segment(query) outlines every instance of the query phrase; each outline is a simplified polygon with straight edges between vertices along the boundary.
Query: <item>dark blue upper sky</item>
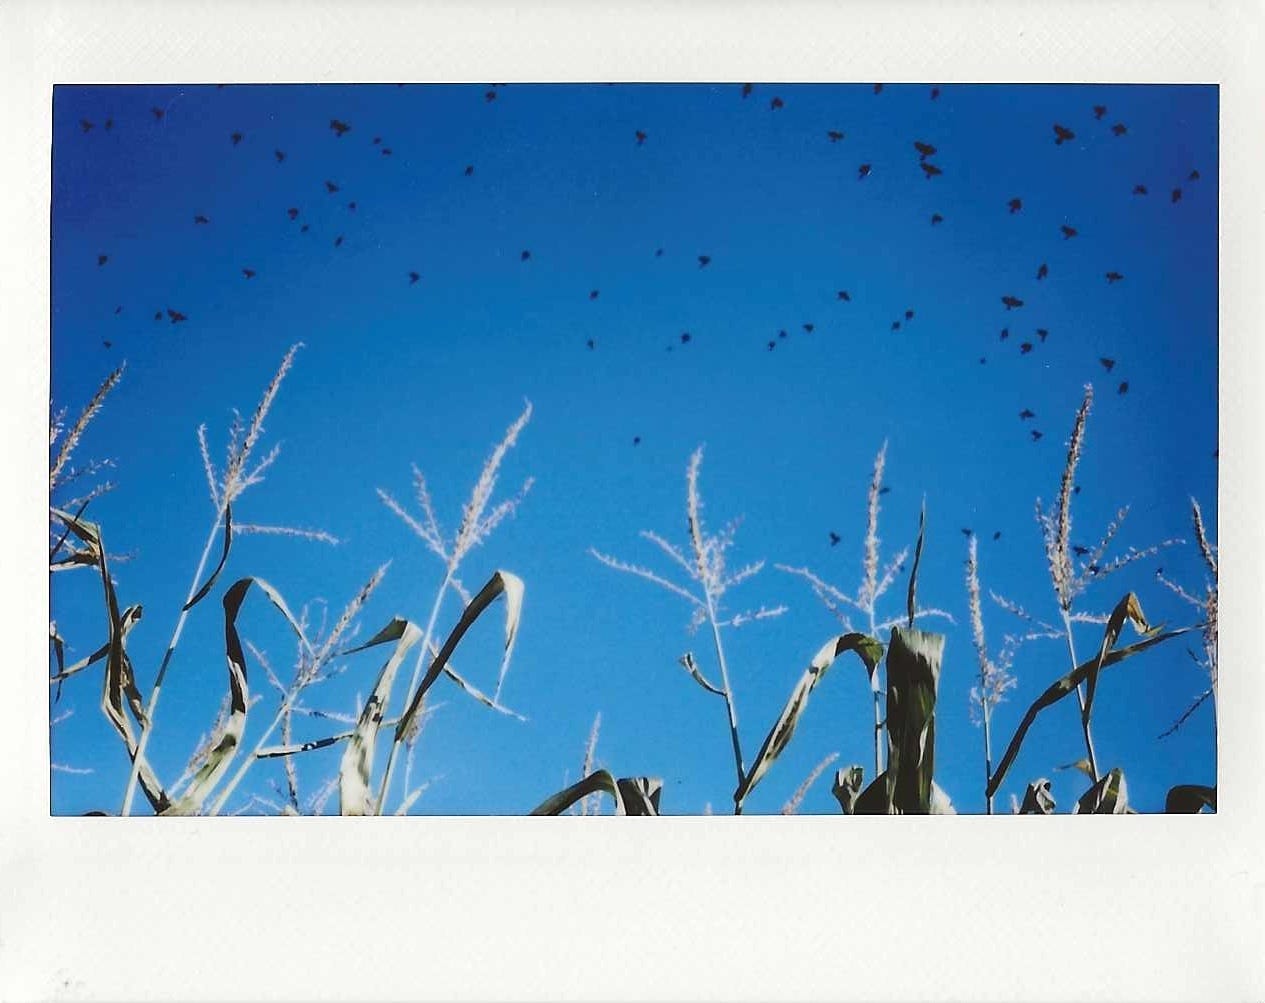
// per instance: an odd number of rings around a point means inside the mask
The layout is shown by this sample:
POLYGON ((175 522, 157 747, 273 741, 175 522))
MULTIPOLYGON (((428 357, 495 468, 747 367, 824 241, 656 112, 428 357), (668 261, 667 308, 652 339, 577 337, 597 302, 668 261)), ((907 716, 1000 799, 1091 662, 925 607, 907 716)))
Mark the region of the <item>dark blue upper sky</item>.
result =
MULTIPOLYGON (((727 636, 744 750, 750 760, 805 665, 838 626, 805 583, 772 565, 804 566, 851 592, 860 579, 867 485, 876 451, 889 443, 880 532, 886 556, 913 542, 924 497, 929 527, 918 592, 957 621, 925 621, 948 633, 937 723, 937 779, 963 811, 983 810, 981 738, 967 711, 976 662, 967 621, 962 527, 978 533, 983 583, 1047 620, 1058 619, 1033 504, 1056 496, 1069 432, 1086 382, 1096 389, 1073 512, 1073 540, 1092 546, 1119 506, 1132 506, 1114 553, 1179 536, 1187 540, 1090 588, 1082 608, 1105 613, 1131 588, 1152 620, 1187 625, 1196 615, 1154 580, 1156 567, 1195 592, 1204 579, 1189 527, 1189 498, 1199 499, 1215 539, 1217 418, 1217 88, 1188 86, 944 86, 796 85, 679 85, 516 85, 488 86, 60 87, 54 92, 52 398, 75 412, 122 359, 128 371, 76 455, 114 459, 116 490, 91 505, 112 551, 132 555, 115 568, 122 602, 145 604, 129 645, 143 690, 150 687, 212 519, 194 432, 205 421, 218 461, 234 406, 248 415, 289 344, 305 342, 266 425, 283 455, 234 513, 240 521, 327 529, 341 546, 254 535, 238 540, 222 585, 252 573, 272 582, 295 608, 325 600, 335 615, 381 562, 394 563, 364 614, 365 637, 396 614, 424 622, 443 568, 376 497, 378 487, 411 504, 410 464, 425 470, 442 521, 453 527, 486 454, 530 399, 534 416, 502 469, 501 494, 536 478, 523 506, 461 570, 469 588, 503 567, 527 582, 521 634, 502 696, 527 722, 493 714, 446 685, 420 745, 414 779, 434 779, 415 810, 431 813, 524 812, 577 775, 593 715, 603 713, 597 759, 618 775, 662 775, 665 812, 725 811, 734 782, 724 709, 675 664, 689 648, 710 673, 708 637, 689 634, 685 601, 598 564, 589 547, 673 575, 640 529, 685 543, 685 465, 701 443, 704 514, 715 529, 741 515, 732 561, 768 560, 763 572, 731 593, 733 610, 784 603, 790 612, 727 636), (932 144, 941 175, 925 178, 914 141, 932 144), (1054 122, 1076 133, 1056 146, 1054 122)), ((1124 767, 1136 807, 1156 811, 1171 784, 1216 782, 1211 704, 1171 737, 1156 739, 1207 684, 1179 638, 1104 675, 1094 718, 1099 761, 1124 767)), ((749 800, 749 812, 774 812, 827 753, 872 768, 869 692, 859 665, 843 661, 817 691, 792 745, 749 800)), ((194 611, 165 688, 150 753, 163 778, 176 776, 225 692, 222 615, 211 601, 194 611)), ((77 712, 54 731, 54 760, 94 773, 54 775, 54 811, 118 808, 127 760, 99 710, 99 674, 69 681, 57 709, 77 712)), ((1062 810, 1074 803, 1083 778, 1052 769, 1083 754, 1073 703, 1041 717, 1002 792, 1001 807, 1032 778, 1050 775, 1062 810)), ((1027 704, 1068 666, 1063 643, 1041 640, 1020 651, 1016 688, 995 713, 995 749, 1003 748, 1027 704)), ((95 581, 76 573, 56 577, 52 610, 76 660, 105 639, 95 581)), ((307 703, 352 715, 383 659, 365 653, 307 703)), ((456 661, 478 683, 494 686, 501 626, 489 621, 474 629, 456 661)), ((242 630, 281 667, 293 653, 278 619, 261 603, 243 613, 242 630)), ((298 761, 304 794, 338 768, 334 749, 298 761)), ((257 765, 240 791, 271 797, 282 771, 275 761, 257 765)), ((989 601, 984 620, 994 647, 1020 624, 989 601)), ((835 812, 828 775, 807 795, 804 811, 835 812)), ((887 617, 903 610, 904 575, 888 597, 887 617)), ((1082 626, 1077 651, 1096 647, 1101 628, 1082 626)), ((319 737, 337 726, 307 719, 300 737, 319 737)))

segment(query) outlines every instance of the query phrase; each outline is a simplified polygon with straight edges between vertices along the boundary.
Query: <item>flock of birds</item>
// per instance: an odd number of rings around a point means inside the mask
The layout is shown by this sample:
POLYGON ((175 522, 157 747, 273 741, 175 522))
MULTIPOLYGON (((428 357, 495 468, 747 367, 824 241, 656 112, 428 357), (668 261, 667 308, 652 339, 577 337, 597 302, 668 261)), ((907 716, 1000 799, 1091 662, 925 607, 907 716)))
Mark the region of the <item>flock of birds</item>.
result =
MULTIPOLYGON (((917 164, 928 183, 943 175, 943 169, 932 160, 941 152, 938 147, 922 139, 913 139, 912 148, 917 157, 917 164)), ((188 314, 166 305, 154 311, 154 321, 178 325, 189 321, 188 314)), ((1047 341, 1050 331, 1045 328, 1036 328, 1034 340, 1017 341, 1020 355, 1028 356, 1047 341)), ((1057 122, 1052 125, 1054 146, 1074 141, 1078 133, 1071 127, 1057 122)), ((329 120, 328 130, 340 141, 356 131, 351 123, 336 117, 329 120)), ((298 206, 286 206, 284 216, 304 234, 311 229, 298 206)), ((1026 299, 1008 291, 998 298, 1007 313, 1024 309, 1026 299)), ((911 307, 891 321, 890 331, 897 332, 916 318, 911 307)), ((784 327, 766 342, 766 350, 771 353, 792 336, 784 327)), ((687 330, 665 347, 668 352, 691 345, 694 336, 687 330)), ((369 140, 382 157, 392 157, 393 149, 377 134, 369 140)), ((1004 203, 1010 215, 1024 212, 1023 197, 1013 196, 1004 203)), ((844 141, 847 135, 842 129, 826 129, 824 138, 833 145, 844 141)), ((874 173, 875 165, 866 161, 857 167, 857 180, 862 183, 874 173)), ((410 286, 416 286, 423 277, 416 269, 403 269, 401 278, 410 286)), ((1103 273, 1109 287, 1125 281, 1125 274, 1114 268, 1103 273)), ((1079 238, 1079 229, 1066 223, 1059 227, 1063 241, 1079 238)), ((1043 282, 1051 273, 1047 262, 1041 260, 1034 272, 1036 282, 1043 282)), ((342 187, 337 181, 326 179, 323 188, 329 197, 342 194, 342 187)), ((211 220, 205 213, 191 213, 192 227, 211 226, 211 220)), ((636 129, 631 138, 636 146, 644 146, 651 137, 645 129, 636 129)), ((244 132, 235 129, 225 138, 231 147, 239 147, 245 138, 244 132)), ((1090 110, 1094 122, 1102 122, 1109 112, 1105 105, 1094 105, 1090 110)), ((482 94, 485 104, 495 102, 502 84, 494 84, 482 94)), ((1110 125, 1111 135, 1123 138, 1129 130, 1122 121, 1110 125)), ((1098 362, 1109 375, 1116 368, 1116 359, 1101 356, 1098 362)), ((1035 412, 1025 407, 1017 416, 1026 425, 1038 418, 1035 412)), ((773 114, 786 107, 783 99, 775 94, 768 103, 773 114)), ((98 127, 96 123, 84 117, 78 125, 85 136, 98 127)), ((705 269, 713 262, 710 253, 697 254, 698 269, 705 269)), ((1136 183, 1131 191, 1134 197, 1149 196, 1147 184, 1136 183)), ((1170 203, 1180 203, 1183 193, 1180 183, 1171 188, 1170 203)), ((240 270, 245 281, 256 279, 258 271, 244 264, 240 270)), ((840 303, 852 303, 850 290, 838 289, 835 298, 840 303)), ((154 123, 161 123, 167 111, 159 106, 150 110, 154 123)), ((754 84, 741 84, 740 96, 745 102, 754 92, 754 84)), ((274 149, 271 155, 278 165, 286 163, 286 150, 274 149)), ((1044 433, 1036 427, 1028 427, 1028 434, 1033 442, 1042 440, 1044 433)), ((1129 392, 1129 380, 1120 378, 1116 391, 1121 396, 1129 392)), ((524 265, 532 261, 532 250, 523 248, 518 257, 524 265)), ((943 225, 945 216, 937 211, 930 216, 931 226, 943 225)), ((1198 170, 1192 169, 1181 184, 1197 182, 1200 176, 1198 170)), ((108 253, 97 254, 97 267, 106 267, 110 260, 108 253)), ((475 165, 466 163, 461 173, 466 178, 475 176, 475 165)), ((100 127, 107 133, 116 127, 113 118, 106 118, 100 127)), ((805 334, 812 334, 816 327, 811 321, 799 325, 805 334)), ((1012 337, 1009 326, 1000 329, 1000 340, 1006 342, 1012 337)), ((337 233, 332 242, 335 249, 344 245, 344 234, 337 233)), ((590 352, 598 349, 596 338, 588 337, 585 345, 590 352)), ((929 95, 932 102, 940 98, 940 87, 930 87, 929 95)), ((587 293, 590 301, 599 299, 601 290, 594 288, 587 293)), ((356 213, 356 200, 346 201, 347 212, 356 213)), ((883 84, 873 84, 873 94, 882 94, 883 84)), ((841 538, 831 531, 830 542, 833 547, 841 538)), ((663 257, 665 248, 655 248, 654 257, 663 257)), ((103 346, 111 350, 114 342, 104 339, 103 346)), ((640 445, 641 436, 634 436, 633 445, 640 445)), ((118 306, 113 313, 122 314, 123 306, 118 306)), ((978 363, 986 364, 987 356, 981 356, 978 363)))

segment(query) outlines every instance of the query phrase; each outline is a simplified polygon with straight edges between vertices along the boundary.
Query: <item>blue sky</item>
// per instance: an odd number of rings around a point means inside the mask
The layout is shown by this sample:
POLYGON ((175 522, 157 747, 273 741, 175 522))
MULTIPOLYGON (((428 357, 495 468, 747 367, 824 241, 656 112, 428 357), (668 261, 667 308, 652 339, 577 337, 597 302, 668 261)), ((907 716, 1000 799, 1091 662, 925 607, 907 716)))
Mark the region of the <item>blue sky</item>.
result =
MULTIPOLYGON (((502 469, 501 494, 536 478, 523 506, 462 568, 472 588, 503 567, 527 582, 522 628, 502 698, 528 721, 497 716, 445 685, 419 746, 414 781, 431 780, 417 813, 522 813, 577 776, 593 716, 603 714, 597 760, 617 774, 663 776, 665 812, 726 811, 734 785, 724 706, 692 683, 675 661, 688 649, 715 675, 705 634, 689 635, 686 603, 594 561, 590 547, 672 574, 640 529, 684 543, 685 465, 704 443, 701 486, 711 527, 742 517, 731 560, 769 564, 730 595, 734 610, 785 603, 786 615, 735 630, 726 640, 744 750, 749 761, 809 659, 838 627, 805 583, 773 565, 804 566, 851 592, 860 579, 866 488, 877 449, 889 444, 880 531, 885 556, 913 543, 924 497, 929 521, 919 594, 955 617, 948 634, 937 716, 937 780, 963 812, 983 810, 981 738, 968 713, 976 662, 967 625, 963 527, 978 533, 982 582, 1046 619, 1057 618, 1033 507, 1054 497, 1083 384, 1096 388, 1073 514, 1073 540, 1093 546, 1119 505, 1132 506, 1115 553, 1179 536, 1187 539, 1089 589, 1083 608, 1104 613, 1131 588, 1152 620, 1187 625, 1195 614, 1155 581, 1154 570, 1199 591, 1204 568, 1190 540, 1189 498, 1198 498, 1216 540, 1217 356, 1217 88, 1187 86, 945 86, 795 85, 628 85, 556 86, 462 86, 58 87, 54 94, 52 398, 75 413, 119 361, 128 371, 76 455, 115 459, 114 491, 91 504, 111 550, 131 557, 114 568, 122 603, 143 602, 146 616, 128 640, 143 690, 149 690, 212 519, 194 432, 205 421, 218 459, 233 406, 248 414, 290 344, 304 342, 266 426, 282 457, 234 513, 238 520, 327 529, 341 545, 256 536, 240 538, 216 594, 245 574, 267 578, 295 608, 325 600, 334 616, 380 563, 393 564, 364 613, 364 637, 398 614, 424 623, 443 568, 376 497, 376 487, 409 501, 411 463, 425 470, 442 520, 452 527, 489 450, 530 399, 534 416, 502 469), (913 142, 932 143, 942 175, 924 178, 913 142), (188 315, 179 326, 153 316, 170 308, 188 315), (1077 134, 1056 146, 1053 122, 1077 134)), ((1124 768, 1136 808, 1158 811, 1171 784, 1215 782, 1215 729, 1207 703, 1172 737, 1156 739, 1207 685, 1180 638, 1108 672, 1095 707, 1099 761, 1124 768)), ((871 768, 869 692, 860 667, 843 661, 818 689, 792 744, 748 801, 748 812, 775 812, 824 755, 871 768)), ((217 601, 195 609, 165 686, 150 754, 164 780, 177 775, 224 694, 223 624, 217 601)), ((53 731, 53 760, 93 773, 52 775, 55 813, 118 808, 127 758, 99 711, 99 675, 71 679, 52 713, 76 712, 53 731)), ((1039 719, 998 799, 1048 775, 1062 811, 1081 793, 1082 777, 1053 769, 1083 754, 1071 700, 1039 719)), ((105 639, 96 582, 79 572, 54 579, 53 614, 75 660, 105 639)), ((996 757, 1032 698, 1068 667, 1062 643, 1042 640, 1020 650, 1016 687, 994 715, 996 757)), ((367 652, 307 702, 348 714, 369 690, 382 658, 367 652)), ((459 652, 458 667, 482 686, 494 686, 501 626, 480 622, 459 652)), ((243 612, 242 633, 284 666, 293 646, 263 603, 243 612)), ((279 764, 255 766, 235 805, 254 794, 278 800, 279 764)), ((337 769, 336 749, 298 761, 303 795, 337 769)), ((804 812, 835 812, 828 772, 805 797, 804 812)), ((984 622, 994 646, 1019 624, 989 602, 984 622)), ((887 597, 889 617, 903 609, 904 577, 887 597)), ((299 737, 321 738, 331 723, 308 720, 299 737)), ((1101 632, 1087 625, 1076 642, 1087 653, 1101 632)))

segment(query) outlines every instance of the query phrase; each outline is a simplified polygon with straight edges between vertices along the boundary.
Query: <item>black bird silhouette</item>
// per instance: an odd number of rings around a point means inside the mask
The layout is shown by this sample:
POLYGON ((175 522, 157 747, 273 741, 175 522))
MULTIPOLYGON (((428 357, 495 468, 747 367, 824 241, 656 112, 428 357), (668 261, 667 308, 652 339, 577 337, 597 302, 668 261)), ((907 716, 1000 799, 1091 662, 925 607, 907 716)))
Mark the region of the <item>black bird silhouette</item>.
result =
POLYGON ((1057 123, 1052 126, 1056 137, 1055 144, 1060 146, 1063 142, 1075 139, 1075 133, 1071 130, 1057 123))
POLYGON ((1188 181, 1195 181, 1200 179, 1200 175, 1198 169, 1192 170, 1188 176, 1188 181))
POLYGON ((595 350, 595 340, 591 338, 586 340, 586 344, 589 350, 595 350))
POLYGON ((123 307, 120 305, 116 307, 114 313, 116 316, 122 314, 123 307))
POLYGON ((928 157, 933 156, 937 151, 936 147, 921 141, 914 141, 913 146, 920 155, 920 159, 924 160, 928 157))
POLYGON ((338 119, 330 119, 330 127, 334 132, 340 138, 351 129, 350 125, 338 119))
POLYGON ((901 327, 901 322, 898 320, 892 322, 891 327, 891 331, 898 331, 901 327))
POLYGON ((484 93, 485 102, 489 103, 495 100, 497 96, 495 90, 490 90, 484 93))
POLYGON ((111 349, 113 345, 112 341, 108 340, 103 340, 102 343, 104 348, 111 349))
POLYGON ((1013 296, 1008 295, 1000 297, 1007 310, 1014 308, 1021 307, 1024 305, 1024 301, 1013 296))
POLYGON ((776 341, 771 340, 767 342, 767 350, 771 352, 775 349, 776 345, 776 341))
POLYGON ((841 131, 834 130, 830 130, 826 133, 831 143, 835 143, 845 138, 845 134, 841 131))
POLYGON ((169 317, 173 325, 183 322, 187 320, 187 316, 178 311, 168 308, 166 312, 169 317))
POLYGON ((301 225, 300 232, 305 234, 310 228, 309 224, 305 223, 301 225))
POLYGON ((1012 214, 1019 212, 1022 208, 1022 201, 1019 197, 1010 199, 1008 204, 1009 212, 1012 214))
POLYGON ((1124 276, 1120 273, 1115 271, 1108 271, 1105 276, 1108 284, 1112 284, 1123 279, 1124 276))
POLYGON ((1042 329, 1038 328, 1036 332, 1041 342, 1044 343, 1049 333, 1047 329, 1042 329))
POLYGON ((641 440, 641 436, 634 436, 633 441, 633 445, 636 446, 640 444, 641 440))
POLYGON ((80 124, 82 132, 86 134, 88 132, 94 127, 94 123, 86 119, 81 119, 79 124, 80 124))
POLYGON ((777 110, 784 107, 784 101, 779 97, 776 96, 772 98, 770 106, 772 110, 777 110))
POLYGON ((680 340, 681 344, 686 344, 690 342, 692 338, 691 334, 688 332, 682 332, 680 336, 680 340))
POLYGON ((469 177, 473 176, 474 172, 474 168, 473 165, 467 165, 464 170, 464 176, 469 177))
POLYGON ((884 495, 890 492, 891 490, 890 486, 883 485, 879 490, 879 495, 884 495))
POLYGON ((408 273, 409 277, 409 284, 412 285, 417 283, 420 278, 420 274, 414 271, 411 271, 408 273))
POLYGON ((930 96, 931 100, 935 100, 939 97, 941 92, 939 87, 932 87, 930 92, 930 96))
POLYGON ((914 310, 908 309, 904 311, 904 316, 907 321, 913 319, 914 315, 914 310))
POLYGON ((987 363, 986 357, 982 356, 979 359, 979 364, 983 365, 987 363))
POLYGON ((381 136, 374 136, 371 141, 372 145, 381 145, 381 136))
POLYGON ((753 89, 753 85, 750 83, 743 83, 741 90, 741 97, 744 99, 752 93, 753 89))
POLYGON ((830 531, 829 535, 830 543, 832 547, 837 545, 842 539, 840 535, 833 531, 830 531))
POLYGON ((933 177, 943 173, 941 169, 935 165, 925 161, 920 164, 920 166, 926 177, 929 181, 933 177))
POLYGON ((973 530, 970 528, 962 528, 961 531, 964 536, 970 538, 973 534, 973 530))
POLYGON ((97 263, 99 267, 102 266, 108 262, 109 258, 108 254, 97 254, 97 263))
POLYGON ((1062 234, 1063 232, 1064 239, 1070 239, 1078 235, 1078 230, 1075 228, 1065 224, 1060 227, 1062 234))
POLYGON ((357 203, 353 200, 348 203, 348 207, 349 211, 355 212, 357 208, 357 203))
POLYGON ((595 300, 599 297, 600 292, 598 289, 594 289, 589 292, 589 297, 590 301, 595 300))
POLYGON ((1073 494, 1078 495, 1081 493, 1081 486, 1078 484, 1073 486, 1073 494))
POLYGON ((1020 420, 1027 420, 1035 417, 1035 413, 1026 408, 1019 413, 1020 420))
POLYGON ((1097 575, 1101 569, 1099 565, 1095 563, 1096 564, 1089 564, 1087 567, 1087 571, 1092 575, 1097 575))
POLYGON ((1171 203, 1175 204, 1182 198, 1182 191, 1180 187, 1173 189, 1171 195, 1171 203))
POLYGON ((239 145, 244 135, 240 132, 233 132, 230 136, 231 141, 233 146, 239 145))
POLYGON ((104 128, 107 132, 112 130, 114 123, 112 118, 107 118, 104 123, 104 128))
POLYGON ((1133 195, 1144 195, 1148 194, 1148 190, 1146 186, 1142 184, 1136 184, 1133 189, 1133 195))
POLYGON ((1029 342, 1021 343, 1020 348, 1021 354, 1027 354, 1031 352, 1033 348, 1033 344, 1029 342))
POLYGON ((998 541, 1001 537, 1001 531, 995 531, 993 535, 993 541, 998 541))
POLYGON ((1099 361, 1107 372, 1111 372, 1115 364, 1115 360, 1110 358, 1100 357, 1099 361))
POLYGON ((1111 130, 1114 135, 1119 136, 1125 135, 1127 132, 1126 126, 1122 123, 1116 123, 1111 130))
POLYGON ((1037 279, 1042 280, 1048 276, 1048 267, 1046 263, 1042 263, 1037 270, 1037 279))
POLYGON ((381 150, 381 154, 384 156, 391 156, 393 152, 391 148, 387 147, 383 147, 381 150))
POLYGON ((1009 332, 1008 328, 1003 328, 1000 333, 1000 340, 1006 340, 1009 336, 1009 332))
POLYGON ((1101 120, 1105 115, 1108 107, 1100 105, 1094 105, 1093 110, 1094 116, 1096 120, 1101 120))
POLYGON ((287 215, 291 221, 296 220, 299 214, 299 209, 292 207, 287 210, 287 215))
POLYGON ((1038 441, 1043 437, 1043 433, 1037 430, 1033 429, 1030 433, 1033 442, 1038 441))
POLYGON ((781 339, 786 339, 788 336, 788 332, 784 329, 780 329, 777 336, 781 339))
POLYGON ((868 176, 871 172, 872 168, 870 164, 866 163, 860 166, 859 171, 859 179, 862 179, 868 176))
POLYGON ((523 250, 520 254, 520 261, 525 262, 531 258, 531 254, 530 250, 523 250))
POLYGON ((938 213, 936 213, 931 216, 931 225, 937 225, 943 221, 943 216, 938 213))
POLYGON ((638 145, 642 145, 646 139, 647 135, 644 131, 640 130, 636 130, 635 135, 636 142, 638 145))
POLYGON ((664 248, 657 248, 655 252, 655 257, 662 257, 664 252, 664 248))
POLYGON ((710 264, 711 260, 710 255, 699 255, 698 257, 699 265, 700 269, 704 268, 710 264))
POLYGON ((341 246, 344 240, 343 235, 338 235, 334 241, 334 245, 336 248, 341 246))
POLYGON ((873 93, 876 95, 882 92, 884 85, 881 83, 875 83, 873 86, 873 93))
POLYGON ((806 333, 812 333, 815 329, 813 323, 803 323, 802 326, 806 333))
POLYGON ((163 317, 163 312, 164 311, 160 310, 155 313, 154 318, 155 321, 161 321, 163 317))
POLYGON ((248 280, 256 276, 256 271, 252 269, 248 268, 242 268, 242 272, 244 276, 248 280))
POLYGON ((1072 549, 1076 556, 1082 557, 1089 554, 1089 548, 1082 545, 1073 545, 1072 549))
POLYGON ((209 224, 209 219, 205 215, 199 214, 194 216, 194 220, 195 225, 204 225, 209 224))
POLYGON ((157 107, 152 107, 151 111, 156 121, 162 120, 165 114, 165 110, 157 107))
POLYGON ((847 302, 851 302, 851 296, 847 290, 840 290, 837 294, 838 300, 847 302))
POLYGON ((340 191, 340 187, 335 183, 327 179, 324 183, 327 190, 327 193, 332 194, 340 191))
POLYGON ((1127 393, 1129 388, 1129 381, 1122 381, 1119 385, 1118 390, 1118 394, 1123 395, 1127 393))
POLYGON ((283 162, 286 158, 286 153, 279 149, 274 149, 274 156, 277 163, 283 162))

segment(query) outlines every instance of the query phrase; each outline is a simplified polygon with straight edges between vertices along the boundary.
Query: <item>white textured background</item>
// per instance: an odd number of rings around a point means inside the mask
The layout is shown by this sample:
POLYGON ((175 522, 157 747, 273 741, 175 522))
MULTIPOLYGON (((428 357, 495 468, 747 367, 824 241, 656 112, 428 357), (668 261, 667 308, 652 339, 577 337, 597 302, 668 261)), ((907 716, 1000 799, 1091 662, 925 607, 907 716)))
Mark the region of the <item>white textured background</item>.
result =
POLYGON ((1261 782, 1265 667, 1252 638, 1265 615, 1261 517, 1262 409, 1262 181, 1265 123, 1263 4, 1210 2, 696 3, 539 3, 49 2, 0 1, 0 275, 2 531, 0 781, 0 999, 696 999, 1265 1000, 1265 837, 1261 782), (1221 86, 1221 574, 1220 814, 1214 818, 958 819, 402 820, 117 820, 49 818, 43 544, 48 376, 50 97, 54 82, 743 80, 1220 82, 1221 86))

